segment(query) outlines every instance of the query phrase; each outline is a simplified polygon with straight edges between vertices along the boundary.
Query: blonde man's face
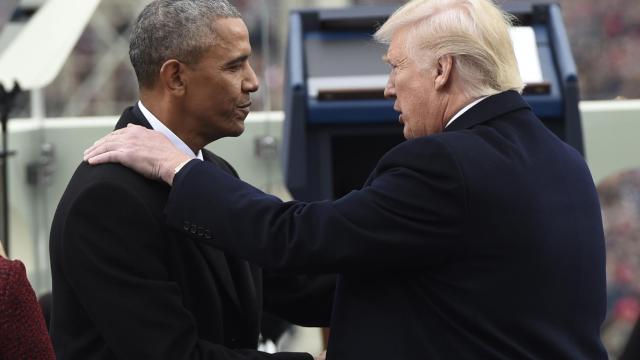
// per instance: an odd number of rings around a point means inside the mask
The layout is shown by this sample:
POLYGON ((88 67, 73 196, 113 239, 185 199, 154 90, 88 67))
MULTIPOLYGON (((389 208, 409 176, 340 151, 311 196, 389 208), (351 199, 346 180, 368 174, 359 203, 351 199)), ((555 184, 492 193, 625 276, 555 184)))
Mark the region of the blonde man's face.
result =
POLYGON ((385 59, 391 66, 391 72, 385 90, 385 97, 395 98, 394 109, 401 113, 398 120, 404 125, 403 134, 408 139, 429 135, 443 130, 443 121, 445 105, 441 97, 436 91, 434 82, 437 75, 437 69, 433 67, 426 69, 422 68, 409 56, 407 45, 407 28, 396 31, 391 42, 385 59))

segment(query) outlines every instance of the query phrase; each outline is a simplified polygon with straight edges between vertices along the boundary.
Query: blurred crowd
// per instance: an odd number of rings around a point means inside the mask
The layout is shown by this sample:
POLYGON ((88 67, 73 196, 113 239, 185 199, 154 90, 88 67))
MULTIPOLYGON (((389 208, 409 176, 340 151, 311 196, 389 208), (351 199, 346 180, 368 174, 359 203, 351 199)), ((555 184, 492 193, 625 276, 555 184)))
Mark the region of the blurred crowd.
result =
POLYGON ((602 333, 603 339, 613 358, 617 358, 624 348, 640 313, 640 169, 633 169, 611 175, 599 183, 597 188, 601 203, 607 251, 607 297, 608 310, 602 333))
POLYGON ((607 1, 585 0, 560 0, 573 53, 578 69, 582 99, 640 98, 640 67, 637 62, 640 57, 640 2, 636 0, 615 0, 607 1))
MULTIPOLYGON (((76 116, 115 115, 137 98, 134 73, 128 62, 127 43, 132 18, 147 1, 110 0, 102 2, 58 78, 46 90, 46 112, 49 117, 76 116)), ((613 0, 605 2, 594 0, 559 0, 562 7, 567 30, 578 70, 581 98, 585 100, 627 98, 640 98, 640 67, 636 64, 640 54, 640 3, 636 0, 613 0)), ((282 108, 284 52, 286 44, 287 18, 289 10, 306 7, 393 4, 399 2, 392 0, 341 0, 327 1, 305 0, 234 0, 234 4, 241 10, 249 27, 254 54, 252 62, 264 85, 254 99, 254 110, 278 110, 282 108)), ((28 99, 24 99, 22 111, 16 116, 28 116, 28 99)))

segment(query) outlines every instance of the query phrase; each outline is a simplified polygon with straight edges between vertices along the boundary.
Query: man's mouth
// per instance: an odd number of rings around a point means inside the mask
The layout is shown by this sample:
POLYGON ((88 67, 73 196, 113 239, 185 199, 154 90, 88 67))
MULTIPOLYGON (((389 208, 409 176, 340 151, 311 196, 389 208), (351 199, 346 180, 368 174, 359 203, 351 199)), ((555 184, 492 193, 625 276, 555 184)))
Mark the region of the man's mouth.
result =
POLYGON ((241 113, 243 118, 245 118, 250 112, 251 101, 249 101, 249 102, 241 104, 237 106, 238 111, 241 113))
POLYGON ((403 124, 402 113, 402 111, 400 109, 395 106, 394 106, 393 110, 399 113, 398 120, 399 122, 403 124))

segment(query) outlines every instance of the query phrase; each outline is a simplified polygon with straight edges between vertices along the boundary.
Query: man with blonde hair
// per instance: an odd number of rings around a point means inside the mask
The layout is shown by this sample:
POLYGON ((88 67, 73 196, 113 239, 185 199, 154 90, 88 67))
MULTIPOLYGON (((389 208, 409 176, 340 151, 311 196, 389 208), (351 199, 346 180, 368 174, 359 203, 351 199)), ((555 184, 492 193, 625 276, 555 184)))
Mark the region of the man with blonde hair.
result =
POLYGON ((147 176, 172 184, 171 197, 165 210, 169 224, 178 229, 187 221, 212 231, 210 244, 264 266, 300 271, 331 271, 341 273, 335 296, 327 359, 603 359, 607 357, 599 336, 605 312, 604 240, 598 200, 589 170, 580 154, 549 132, 520 95, 522 85, 508 31, 510 17, 489 0, 414 0, 401 8, 376 32, 376 39, 390 44, 385 58, 392 68, 384 94, 394 100, 407 140, 384 155, 362 188, 332 202, 282 202, 207 165, 183 158, 160 135, 137 127, 117 132, 98 141, 84 156, 92 164, 116 160, 147 176), (128 151, 138 146, 147 150, 134 153, 128 151))

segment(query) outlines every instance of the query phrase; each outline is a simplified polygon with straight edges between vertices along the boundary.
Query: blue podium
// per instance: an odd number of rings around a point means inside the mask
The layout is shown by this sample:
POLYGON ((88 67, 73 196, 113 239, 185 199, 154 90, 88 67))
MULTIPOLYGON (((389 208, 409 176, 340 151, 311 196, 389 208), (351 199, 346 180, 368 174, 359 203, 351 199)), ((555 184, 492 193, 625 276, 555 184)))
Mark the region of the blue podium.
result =
MULTIPOLYGON (((361 186, 382 155, 391 148, 404 140, 397 113, 393 109, 393 101, 384 99, 383 92, 390 68, 380 59, 386 52, 386 46, 376 43, 371 36, 398 6, 354 7, 341 9, 307 10, 295 11, 290 14, 286 56, 285 92, 282 161, 285 183, 294 198, 309 201, 337 198, 361 186)), ((558 4, 553 3, 515 2, 502 5, 505 10, 517 17, 519 29, 531 34, 531 46, 538 57, 532 62, 536 69, 520 68, 524 79, 538 73, 538 78, 526 83, 525 98, 547 127, 583 154, 583 148, 578 101, 577 73, 558 4)))

